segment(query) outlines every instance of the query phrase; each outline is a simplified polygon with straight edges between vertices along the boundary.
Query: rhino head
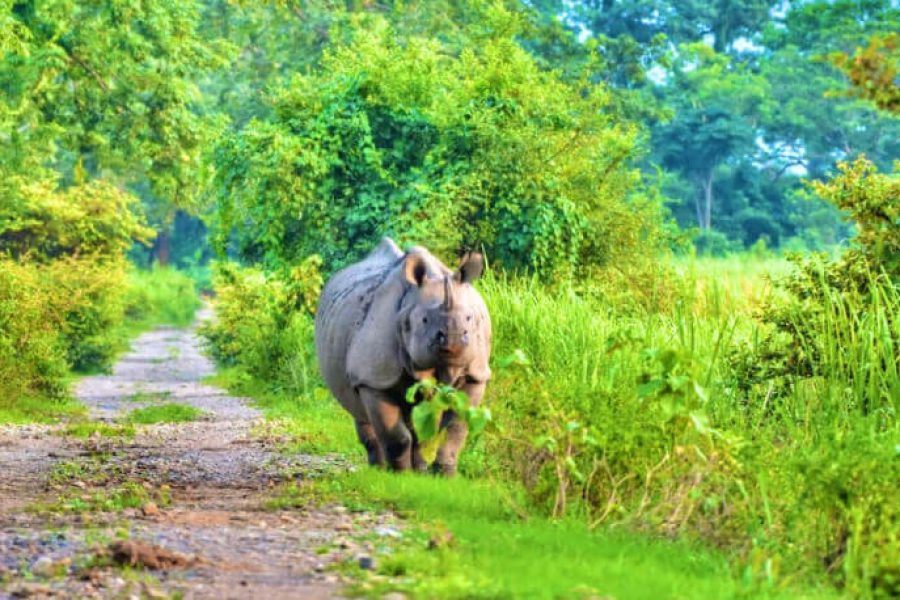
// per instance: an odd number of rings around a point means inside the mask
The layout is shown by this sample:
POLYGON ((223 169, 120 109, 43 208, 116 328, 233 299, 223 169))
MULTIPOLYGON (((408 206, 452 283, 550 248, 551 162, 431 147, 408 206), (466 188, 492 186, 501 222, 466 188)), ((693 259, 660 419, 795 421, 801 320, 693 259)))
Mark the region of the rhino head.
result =
POLYGON ((401 329, 402 347, 408 357, 411 371, 423 376, 432 374, 446 383, 453 383, 458 372, 474 361, 483 350, 479 337, 482 333, 483 312, 478 308, 484 305, 471 285, 483 272, 483 257, 476 253, 468 253, 455 272, 441 272, 431 269, 427 258, 416 254, 407 255, 404 267, 404 275, 413 292, 411 301, 404 305, 401 315, 401 329))

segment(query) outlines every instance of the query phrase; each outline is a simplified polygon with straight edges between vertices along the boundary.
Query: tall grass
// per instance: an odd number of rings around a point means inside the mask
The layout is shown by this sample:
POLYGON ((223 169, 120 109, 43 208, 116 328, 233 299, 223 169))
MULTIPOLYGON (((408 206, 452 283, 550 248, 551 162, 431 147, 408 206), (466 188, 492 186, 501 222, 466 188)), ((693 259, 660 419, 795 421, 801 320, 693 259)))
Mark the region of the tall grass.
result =
POLYGON ((724 292, 736 284, 721 280, 721 265, 714 266, 705 285, 683 280, 691 288, 668 312, 625 316, 564 289, 551 292, 534 281, 487 278, 480 287, 494 316, 496 355, 511 368, 497 370, 486 398, 497 416, 498 432, 483 439, 476 452, 465 456, 467 470, 499 477, 512 471, 531 491, 534 498, 555 514, 581 513, 594 525, 626 525, 670 535, 701 537, 728 550, 757 577, 830 577, 861 596, 880 590, 898 591, 900 552, 900 463, 897 459, 898 354, 900 298, 897 289, 884 281, 874 286, 871 300, 828 293, 821 312, 796 314, 810 333, 804 352, 818 356, 814 374, 775 387, 770 380, 751 387, 740 385, 741 362, 762 356, 757 346, 771 334, 770 327, 752 317, 766 299, 757 295, 753 303, 724 292), (503 358, 518 349, 528 363, 503 358))
POLYGON ((144 327, 164 324, 180 327, 188 326, 193 322, 195 315, 201 304, 194 280, 180 271, 169 268, 157 268, 150 270, 131 269, 128 276, 125 319, 127 324, 133 327, 144 327))
MULTIPOLYGON (((662 310, 607 304, 605 298, 565 287, 549 288, 539 280, 488 275, 477 284, 489 307, 494 326, 493 375, 485 400, 495 415, 492 429, 465 449, 460 466, 463 475, 523 486, 534 511, 562 519, 577 519, 596 531, 623 528, 704 542, 727 552, 748 584, 765 587, 827 579, 858 596, 897 592, 900 530, 897 501, 900 463, 897 459, 898 291, 884 282, 869 300, 832 294, 819 313, 795 313, 810 335, 805 351, 818 357, 815 372, 806 376, 784 376, 785 366, 765 353, 779 334, 758 315, 774 297, 768 274, 787 272, 780 260, 753 266, 752 277, 742 271, 742 261, 731 261, 675 264, 672 301, 662 310)), ((306 449, 354 451, 349 421, 323 391, 315 368, 310 317, 296 312, 288 318, 269 314, 279 303, 267 300, 266 289, 279 290, 260 279, 238 278, 219 292, 220 325, 209 337, 251 381, 269 381, 268 405, 295 422, 291 429, 306 449), (286 410, 285 391, 298 408, 286 410)))

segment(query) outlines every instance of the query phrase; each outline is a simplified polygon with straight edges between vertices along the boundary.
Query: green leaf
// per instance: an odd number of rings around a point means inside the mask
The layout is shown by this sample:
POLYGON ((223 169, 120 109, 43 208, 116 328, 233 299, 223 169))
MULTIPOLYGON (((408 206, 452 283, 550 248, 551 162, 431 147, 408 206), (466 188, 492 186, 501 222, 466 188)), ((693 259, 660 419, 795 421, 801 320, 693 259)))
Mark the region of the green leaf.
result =
POLYGON ((438 421, 440 414, 436 412, 433 403, 429 402, 422 402, 413 408, 412 413, 412 421, 417 435, 420 441, 426 441, 432 439, 436 434, 438 430, 438 421))

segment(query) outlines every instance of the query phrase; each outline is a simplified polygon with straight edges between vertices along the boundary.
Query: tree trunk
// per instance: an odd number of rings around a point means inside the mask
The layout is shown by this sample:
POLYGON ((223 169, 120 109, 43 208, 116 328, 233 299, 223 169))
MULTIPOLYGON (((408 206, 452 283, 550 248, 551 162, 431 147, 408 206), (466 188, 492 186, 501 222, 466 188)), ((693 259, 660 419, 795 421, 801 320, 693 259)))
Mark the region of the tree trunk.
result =
POLYGON ((701 194, 698 193, 694 195, 695 201, 695 210, 697 222, 698 226, 703 230, 703 216, 702 201, 701 194))
POLYGON ((707 230, 711 229, 711 218, 713 199, 713 180, 714 170, 710 169, 708 175, 703 184, 704 190, 704 202, 703 221, 701 224, 701 228, 707 230))
POLYGON ((164 230, 160 230, 154 244, 154 252, 156 260, 160 266, 168 266, 170 259, 170 237, 168 231, 164 230))

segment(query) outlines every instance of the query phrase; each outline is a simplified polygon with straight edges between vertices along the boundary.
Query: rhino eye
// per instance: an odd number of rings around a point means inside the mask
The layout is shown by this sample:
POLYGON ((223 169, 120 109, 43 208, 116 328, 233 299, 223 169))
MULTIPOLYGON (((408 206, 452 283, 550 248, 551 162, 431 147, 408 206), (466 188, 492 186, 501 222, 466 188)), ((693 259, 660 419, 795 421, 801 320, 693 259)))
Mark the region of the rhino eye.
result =
POLYGON ((472 316, 470 315, 469 314, 466 318, 466 321, 470 321, 472 320, 472 316))
POLYGON ((427 317, 423 317, 422 321, 424 323, 422 324, 427 324, 428 321, 427 317))

